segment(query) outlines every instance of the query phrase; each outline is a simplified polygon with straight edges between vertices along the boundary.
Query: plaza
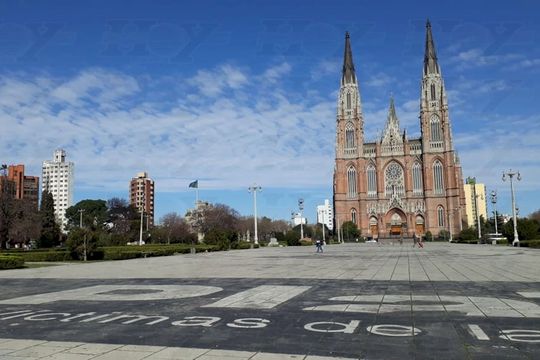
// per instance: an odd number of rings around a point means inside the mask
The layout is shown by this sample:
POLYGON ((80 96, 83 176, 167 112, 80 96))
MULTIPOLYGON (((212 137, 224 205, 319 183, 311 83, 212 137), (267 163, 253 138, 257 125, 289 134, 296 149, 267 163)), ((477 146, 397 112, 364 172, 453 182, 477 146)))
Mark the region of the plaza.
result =
POLYGON ((537 260, 538 250, 498 246, 427 243, 424 249, 414 248, 409 244, 349 244, 327 245, 323 254, 316 254, 314 247, 268 248, 83 264, 68 263, 55 266, 1 272, 2 290, 0 294, 0 359, 190 359, 406 359, 410 358, 479 359, 489 358, 534 359, 540 351, 540 265, 537 260))

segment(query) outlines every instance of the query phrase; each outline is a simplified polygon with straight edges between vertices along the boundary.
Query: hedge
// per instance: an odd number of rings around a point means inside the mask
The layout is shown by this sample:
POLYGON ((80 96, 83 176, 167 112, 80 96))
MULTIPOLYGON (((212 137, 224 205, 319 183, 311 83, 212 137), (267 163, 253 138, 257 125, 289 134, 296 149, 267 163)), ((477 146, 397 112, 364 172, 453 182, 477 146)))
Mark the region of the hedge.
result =
POLYGON ((72 260, 71 254, 64 249, 60 251, 51 250, 47 251, 36 250, 16 251, 8 251, 4 253, 9 256, 11 255, 20 257, 26 262, 46 262, 50 261, 54 262, 59 261, 57 262, 72 260))
MULTIPOLYGON (((192 246, 186 244, 170 245, 149 244, 140 246, 135 245, 129 246, 121 246, 103 247, 98 250, 103 251, 103 260, 121 260, 139 258, 172 255, 178 253, 183 254, 190 253, 192 246)), ((218 247, 214 245, 198 245, 193 246, 196 252, 217 251, 218 247)))
POLYGON ((19 256, 5 255, 0 255, 0 270, 8 269, 12 269, 23 268, 24 266, 24 260, 23 258, 19 256))
POLYGON ((520 240, 520 246, 523 247, 536 248, 540 248, 540 240, 520 240))

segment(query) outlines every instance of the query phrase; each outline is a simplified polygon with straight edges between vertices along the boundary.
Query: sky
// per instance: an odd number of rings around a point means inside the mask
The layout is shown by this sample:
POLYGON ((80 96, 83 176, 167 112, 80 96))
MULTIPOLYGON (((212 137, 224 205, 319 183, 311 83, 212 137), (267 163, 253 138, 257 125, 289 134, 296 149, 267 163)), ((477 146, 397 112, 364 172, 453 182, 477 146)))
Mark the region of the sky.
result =
POLYGON ((376 140, 384 126, 390 96, 395 97, 398 119, 411 138, 419 135, 419 97, 426 22, 429 17, 448 96, 454 144, 460 156, 464 177, 472 176, 499 194, 498 211, 510 214, 510 184, 501 180, 503 170, 519 170, 523 179, 515 185, 520 216, 540 209, 540 3, 535 1, 414 1, 274 1, 208 0, 187 1, 114 0, 85 2, 71 1, 0 1, 0 163, 25 164, 27 174, 41 176, 41 162, 52 158, 55 148, 65 148, 68 160, 75 162, 75 200, 128 197, 129 180, 143 170, 156 182, 156 219, 170 212, 183 213, 194 204, 195 194, 187 185, 198 178, 201 199, 227 204, 245 215, 253 215, 253 198, 246 189, 255 183, 263 188, 257 195, 258 215, 287 220, 303 197, 308 223, 315 222, 316 206, 331 198, 335 149, 335 119, 345 31, 349 31, 362 100, 366 140, 376 140))

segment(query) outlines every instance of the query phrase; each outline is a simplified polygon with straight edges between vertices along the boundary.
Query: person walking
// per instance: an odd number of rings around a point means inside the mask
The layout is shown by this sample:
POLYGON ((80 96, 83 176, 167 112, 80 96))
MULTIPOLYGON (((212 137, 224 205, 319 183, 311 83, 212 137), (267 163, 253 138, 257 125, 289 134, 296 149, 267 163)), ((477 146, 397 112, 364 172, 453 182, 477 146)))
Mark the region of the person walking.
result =
POLYGON ((316 251, 317 253, 321 252, 322 254, 323 250, 323 245, 321 240, 316 240, 316 244, 315 242, 316 248, 317 250, 316 251))
POLYGON ((417 237, 415 233, 413 233, 413 249, 416 245, 417 241, 417 237))

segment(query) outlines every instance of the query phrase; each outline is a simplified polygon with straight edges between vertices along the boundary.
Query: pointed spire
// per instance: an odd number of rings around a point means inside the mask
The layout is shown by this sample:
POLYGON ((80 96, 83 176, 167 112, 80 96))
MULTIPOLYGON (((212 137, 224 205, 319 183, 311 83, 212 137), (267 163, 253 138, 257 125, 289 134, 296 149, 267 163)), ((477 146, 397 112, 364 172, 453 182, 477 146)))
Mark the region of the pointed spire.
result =
POLYGON ((394 119, 397 121, 397 117, 395 107, 393 95, 390 98, 389 112, 388 115, 388 121, 390 121, 394 119))
POLYGON ((342 85, 351 83, 356 85, 356 77, 353 60, 352 56, 352 52, 350 42, 350 37, 349 32, 346 32, 345 39, 344 61, 343 65, 342 78, 342 85))
POLYGON ((424 68, 424 74, 440 74, 434 42, 432 34, 431 24, 428 18, 426 25, 426 41, 425 45, 424 68))

